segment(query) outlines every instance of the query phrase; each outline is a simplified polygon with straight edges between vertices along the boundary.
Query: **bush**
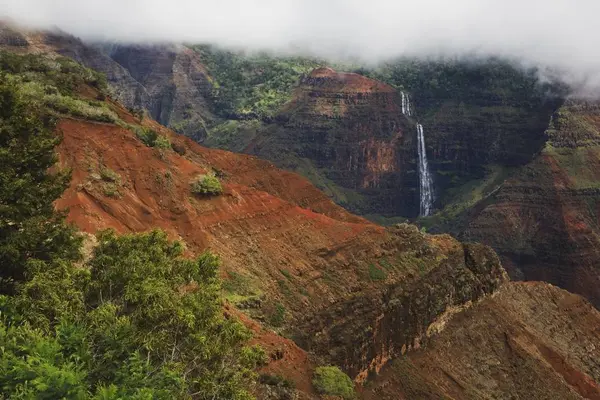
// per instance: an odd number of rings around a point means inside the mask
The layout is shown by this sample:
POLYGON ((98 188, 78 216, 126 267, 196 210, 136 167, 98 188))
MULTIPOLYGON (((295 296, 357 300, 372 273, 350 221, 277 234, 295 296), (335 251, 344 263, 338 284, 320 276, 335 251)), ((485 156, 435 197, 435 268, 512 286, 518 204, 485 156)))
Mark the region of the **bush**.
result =
POLYGON ((272 326, 276 327, 280 327, 284 324, 285 320, 286 310, 284 305, 280 303, 277 303, 275 309, 275 310, 271 316, 269 321, 272 326))
POLYGON ((100 172, 101 179, 108 182, 119 183, 121 182, 121 178, 119 174, 107 167, 101 167, 100 172))
POLYGON ((154 142, 154 147, 161 149, 171 149, 171 143, 167 137, 166 136, 158 135, 158 136, 154 142))
POLYGON ((137 136, 146 146, 151 147, 155 147, 161 149, 171 149, 171 144, 169 140, 166 136, 159 135, 156 131, 147 127, 137 126, 133 128, 137 136))
POLYGON ((259 382, 266 385, 280 387, 290 389, 294 389, 296 384, 292 381, 280 375, 261 374, 259 378, 259 382))
POLYGON ((373 264, 369 264, 369 278, 373 281, 380 281, 385 280, 387 276, 386 272, 379 268, 373 264))
POLYGON ((222 186, 219 180, 216 176, 212 174, 208 174, 201 177, 195 182, 192 185, 191 190, 193 194, 208 196, 215 196, 220 195, 223 191, 222 186))
POLYGON ((354 385, 352 380, 336 366, 328 366, 326 367, 320 367, 316 368, 313 378, 313 384, 319 393, 327 395, 339 396, 346 400, 355 398, 354 385))
POLYGON ((102 186, 102 191, 105 196, 113 198, 120 198, 121 194, 116 184, 112 182, 104 182, 102 186))

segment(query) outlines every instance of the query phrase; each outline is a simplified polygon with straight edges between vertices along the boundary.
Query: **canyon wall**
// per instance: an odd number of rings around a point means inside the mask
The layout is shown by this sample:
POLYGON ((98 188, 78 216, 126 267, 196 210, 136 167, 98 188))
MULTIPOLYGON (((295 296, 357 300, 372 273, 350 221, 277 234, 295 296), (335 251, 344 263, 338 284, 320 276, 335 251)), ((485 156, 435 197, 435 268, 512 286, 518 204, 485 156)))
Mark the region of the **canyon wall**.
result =
POLYGON ((284 108, 271 125, 246 147, 246 151, 274 161, 280 166, 293 169, 311 176, 300 160, 308 160, 310 167, 321 177, 313 179, 318 186, 329 188, 335 200, 352 211, 364 214, 375 213, 402 215, 417 215, 419 207, 418 178, 416 162, 416 123, 402 114, 401 94, 390 86, 357 74, 337 72, 329 68, 320 68, 303 78, 295 90, 293 99, 284 108))
POLYGON ((514 277, 529 280, 544 280, 585 296, 600 307, 600 108, 598 104, 579 101, 571 101, 555 113, 546 133, 547 141, 544 148, 536 158, 504 182, 497 191, 476 206, 468 213, 467 224, 461 236, 470 240, 482 241, 494 247, 503 257, 506 266, 514 277))

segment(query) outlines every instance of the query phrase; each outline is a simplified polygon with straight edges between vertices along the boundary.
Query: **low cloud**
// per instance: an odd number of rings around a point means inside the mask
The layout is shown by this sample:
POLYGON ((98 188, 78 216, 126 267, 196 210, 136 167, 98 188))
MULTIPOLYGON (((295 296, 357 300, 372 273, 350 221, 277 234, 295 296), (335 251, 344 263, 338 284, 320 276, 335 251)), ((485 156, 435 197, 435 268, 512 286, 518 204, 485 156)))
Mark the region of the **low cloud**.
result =
POLYGON ((167 41, 208 42, 236 48, 310 54, 328 58, 353 57, 365 62, 376 62, 400 56, 477 56, 497 55, 519 60, 523 63, 562 70, 570 82, 586 82, 589 87, 600 87, 600 36, 596 31, 600 2, 596 0, 452 0, 370 0, 169 0, 0 0, 0 14, 22 23, 44 28, 55 26, 84 39, 144 42, 167 41))

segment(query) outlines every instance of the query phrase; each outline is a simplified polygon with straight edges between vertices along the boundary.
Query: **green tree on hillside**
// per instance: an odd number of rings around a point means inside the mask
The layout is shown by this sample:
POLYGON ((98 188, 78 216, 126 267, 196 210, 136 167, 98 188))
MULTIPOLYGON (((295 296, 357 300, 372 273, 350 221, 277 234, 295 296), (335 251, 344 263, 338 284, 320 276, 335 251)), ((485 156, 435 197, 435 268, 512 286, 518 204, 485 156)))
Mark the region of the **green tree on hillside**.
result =
MULTIPOLYGON (((89 260, 82 262, 80 258, 81 239, 74 229, 65 224, 64 214, 55 212, 53 205, 68 185, 70 174, 57 169, 54 149, 61 139, 54 134, 56 126, 42 102, 26 101, 19 89, 17 80, 3 79, 3 57, 0 52, 0 223, 0 398, 23 399, 222 399, 245 400, 252 398, 247 389, 254 378, 254 367, 264 359, 264 353, 259 349, 245 346, 250 332, 233 318, 224 318, 217 274, 219 259, 208 252, 193 260, 183 257, 183 244, 169 241, 166 234, 160 231, 120 236, 111 231, 98 234, 98 244, 89 260)), ((11 68, 27 71, 31 57, 22 58, 9 56, 11 68)), ((30 79, 49 79, 47 74, 34 75, 30 79)))
POLYGON ((0 238, 0 293, 10 293, 14 291, 15 285, 24 280, 29 270, 40 262, 51 262, 58 259, 75 260, 79 255, 79 241, 75 232, 64 224, 64 216, 54 210, 53 203, 62 193, 68 185, 69 173, 65 171, 47 173, 48 169, 54 166, 56 161, 54 147, 60 142, 60 138, 54 132, 56 123, 41 109, 24 101, 16 87, 0 76, 0 148, 0 238))

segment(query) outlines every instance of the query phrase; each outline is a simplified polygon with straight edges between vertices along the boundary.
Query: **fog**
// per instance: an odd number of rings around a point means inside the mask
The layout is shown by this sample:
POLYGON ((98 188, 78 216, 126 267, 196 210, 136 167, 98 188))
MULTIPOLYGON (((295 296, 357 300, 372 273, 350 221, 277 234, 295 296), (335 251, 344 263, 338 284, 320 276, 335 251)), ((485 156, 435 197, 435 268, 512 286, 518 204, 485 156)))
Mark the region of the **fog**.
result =
POLYGON ((419 0, 412 1, 394 0, 186 0, 0 0, 0 14, 19 22, 40 28, 57 27, 84 39, 147 42, 165 41, 206 42, 243 49, 305 54, 334 59, 353 57, 369 64, 399 56, 477 56, 497 55, 511 58, 530 65, 559 68, 566 80, 574 82, 586 81, 591 87, 600 82, 600 36, 595 30, 600 9, 600 2, 596 0, 419 0))

